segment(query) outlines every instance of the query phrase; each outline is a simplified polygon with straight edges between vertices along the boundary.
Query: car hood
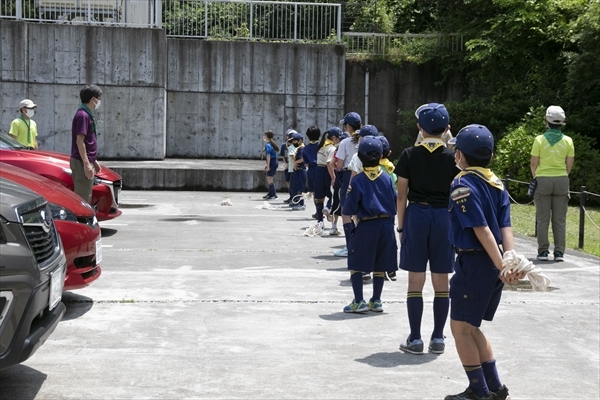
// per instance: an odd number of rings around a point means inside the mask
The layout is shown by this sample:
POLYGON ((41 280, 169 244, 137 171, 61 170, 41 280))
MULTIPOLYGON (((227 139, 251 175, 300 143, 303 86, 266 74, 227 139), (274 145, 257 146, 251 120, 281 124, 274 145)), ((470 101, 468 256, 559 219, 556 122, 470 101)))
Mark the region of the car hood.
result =
MULTIPOLYGON (((42 163, 51 163, 66 169, 70 169, 70 155, 58 152, 47 150, 9 150, 18 152, 20 157, 42 163)), ((100 173, 96 173, 95 176, 101 179, 113 182, 123 179, 120 175, 106 167, 102 166, 100 173)))
POLYGON ((56 204, 68 209, 76 215, 80 217, 91 217, 95 215, 93 208, 86 203, 82 198, 70 190, 42 176, 8 164, 0 162, 0 177, 19 184, 44 197, 48 202, 56 204))

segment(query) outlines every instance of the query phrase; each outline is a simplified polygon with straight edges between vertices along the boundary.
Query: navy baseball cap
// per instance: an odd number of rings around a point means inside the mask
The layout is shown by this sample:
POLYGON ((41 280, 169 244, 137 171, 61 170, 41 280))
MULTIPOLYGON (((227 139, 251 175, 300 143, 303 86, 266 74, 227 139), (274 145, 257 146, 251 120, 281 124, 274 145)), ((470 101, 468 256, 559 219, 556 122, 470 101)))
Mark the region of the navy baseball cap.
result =
POLYGON ((372 152, 376 152, 380 156, 382 155, 383 147, 382 143, 379 139, 375 137, 367 136, 362 139, 358 147, 358 153, 364 156, 368 156, 372 152))
POLYGON ((348 112, 344 117, 339 123, 342 124, 348 124, 354 126, 358 124, 361 124, 362 122, 361 118, 359 114, 355 112, 348 112))
POLYGON ((297 131, 293 129, 288 129, 286 132, 286 137, 291 138, 292 138, 293 134, 296 133, 297 133, 297 131))
POLYGON ((494 138, 491 132, 484 125, 472 124, 461 129, 456 137, 456 143, 455 147, 463 153, 477 159, 486 159, 493 153, 494 147, 494 138), (488 152, 478 153, 477 151, 481 149, 485 149, 489 150, 489 154, 484 154, 488 152))
POLYGON ((347 132, 342 132, 341 136, 340 137, 341 140, 347 139, 349 136, 347 132))
POLYGON ((388 139, 384 136, 377 136, 377 138, 381 141, 382 145, 382 154, 387 154, 387 151, 388 153, 390 149, 390 145, 388 139))
POLYGON ((326 132, 328 136, 334 136, 341 137, 342 132, 340 128, 336 127, 330 127, 326 132))
POLYGON ((303 140, 303 138, 302 134, 298 133, 299 132, 294 132, 292 135, 292 139, 297 140, 303 140))
POLYGON ((450 118, 447 109, 443 104, 433 103, 429 103, 418 108, 415 114, 417 116, 420 127, 426 132, 431 135, 440 135, 445 131, 450 122, 450 118))
POLYGON ((361 127, 357 134, 363 137, 370 136, 378 136, 378 130, 375 126, 371 125, 366 125, 361 127))

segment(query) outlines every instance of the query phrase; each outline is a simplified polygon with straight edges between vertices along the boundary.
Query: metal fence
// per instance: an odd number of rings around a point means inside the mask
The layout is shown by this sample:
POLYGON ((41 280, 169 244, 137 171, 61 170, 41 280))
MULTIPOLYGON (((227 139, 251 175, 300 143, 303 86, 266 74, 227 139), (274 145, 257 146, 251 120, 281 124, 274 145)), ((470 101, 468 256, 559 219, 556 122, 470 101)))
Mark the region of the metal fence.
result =
POLYGON ((0 18, 6 18, 42 22, 73 23, 91 23, 103 25, 116 25, 138 27, 160 27, 162 15, 162 0, 2 0, 0 4, 0 18))
POLYGON ((168 36, 176 37, 223 38, 230 38, 251 40, 302 41, 318 42, 327 41, 341 42, 341 4, 263 1, 219 0, 163 0, 163 25, 168 36))
POLYGON ((408 52, 412 52, 421 54, 428 49, 432 49, 441 46, 450 51, 462 51, 464 48, 463 37, 459 35, 427 34, 390 34, 372 33, 344 32, 342 35, 342 40, 346 47, 347 54, 359 54, 381 56, 389 56, 405 54, 408 52))

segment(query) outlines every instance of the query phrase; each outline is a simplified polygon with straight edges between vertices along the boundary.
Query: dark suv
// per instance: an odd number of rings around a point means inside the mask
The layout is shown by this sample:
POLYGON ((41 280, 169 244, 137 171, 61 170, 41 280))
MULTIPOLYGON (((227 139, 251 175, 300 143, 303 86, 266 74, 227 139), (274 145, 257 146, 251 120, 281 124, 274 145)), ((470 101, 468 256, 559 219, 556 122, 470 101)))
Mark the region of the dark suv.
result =
POLYGON ((52 214, 44 198, 24 187, 7 180, 0 179, 0 370, 25 361, 40 347, 54 330, 67 309, 61 301, 66 269, 66 261, 63 249, 52 218, 52 214))

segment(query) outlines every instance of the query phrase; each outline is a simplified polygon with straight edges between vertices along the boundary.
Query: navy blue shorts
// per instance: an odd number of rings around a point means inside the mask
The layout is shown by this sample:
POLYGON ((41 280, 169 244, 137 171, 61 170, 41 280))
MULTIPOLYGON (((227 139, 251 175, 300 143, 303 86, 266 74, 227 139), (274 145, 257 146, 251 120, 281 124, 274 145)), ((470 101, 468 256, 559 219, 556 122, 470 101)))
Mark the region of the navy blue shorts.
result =
POLYGON ((289 183, 291 178, 292 173, 290 173, 287 169, 287 167, 284 172, 285 182, 289 183))
POLYGON ((361 221, 353 230, 351 240, 348 241, 348 269, 365 272, 391 272, 397 270, 397 244, 394 229, 394 218, 383 218, 361 221))
POLYGON ((331 198, 331 177, 327 168, 328 167, 318 166, 317 165, 315 173, 315 181, 314 198, 317 199, 331 198))
POLYGON ((308 165, 307 176, 307 191, 310 192, 315 192, 315 186, 316 172, 317 166, 315 165, 308 165))
POLYGON ((412 272, 426 272, 428 260, 431 273, 449 273, 453 272, 454 251, 448 239, 449 225, 449 216, 447 208, 436 208, 426 205, 415 203, 410 203, 405 212, 400 254, 400 269, 412 272))
POLYGON ((296 170, 293 172, 290 184, 291 191, 295 194, 304 192, 306 184, 306 170, 302 169, 300 170, 296 170))
POLYGON ((455 273, 450 281, 451 319, 468 323, 473 326, 480 327, 482 320, 492 321, 501 299, 503 284, 499 277, 499 271, 485 251, 478 253, 461 253, 457 256, 454 266, 455 273))
POLYGON ((276 174, 278 166, 278 160, 275 158, 271 158, 270 161, 269 168, 266 174, 268 175, 266 176, 272 177, 276 174))
POLYGON ((342 210, 342 215, 343 213, 343 209, 350 181, 352 171, 350 170, 346 170, 341 172, 340 177, 340 203, 342 210))

